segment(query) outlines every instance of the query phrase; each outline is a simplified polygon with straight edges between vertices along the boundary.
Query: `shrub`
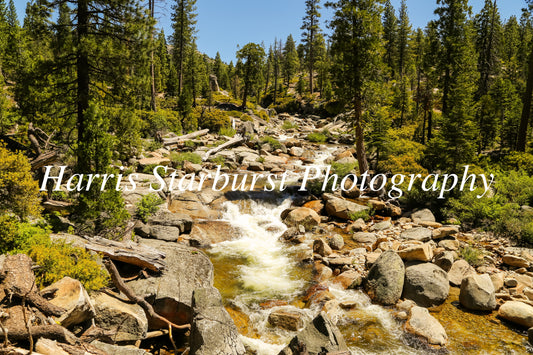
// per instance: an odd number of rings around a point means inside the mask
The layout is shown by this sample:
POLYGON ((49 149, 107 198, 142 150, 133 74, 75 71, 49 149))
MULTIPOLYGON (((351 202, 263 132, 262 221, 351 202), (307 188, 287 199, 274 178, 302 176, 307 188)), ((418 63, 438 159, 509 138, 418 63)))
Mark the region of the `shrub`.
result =
POLYGON ((274 150, 276 149, 280 149, 282 145, 281 144, 279 141, 274 138, 270 136, 265 136, 261 139, 261 143, 265 144, 265 143, 270 145, 274 150))
POLYGON ((136 203, 136 215, 145 223, 147 223, 149 217, 158 211, 158 206, 165 202, 158 195, 154 194, 149 194, 144 196, 136 203))
POLYGON ((283 129, 285 130, 294 129, 298 129, 299 127, 298 125, 293 122, 292 122, 289 120, 285 120, 282 126, 283 129))
POLYGON ((461 257, 471 265, 474 266, 479 266, 483 261, 483 251, 474 247, 467 245, 467 246, 461 249, 459 253, 461 257))
POLYGON ((12 254, 23 253, 28 254, 39 267, 35 272, 38 286, 45 286, 55 282, 66 276, 79 280, 87 290, 99 289, 107 285, 108 281, 107 273, 96 263, 96 258, 82 248, 78 248, 61 241, 53 241, 49 239, 49 228, 38 225, 21 222, 14 216, 3 215, 0 219, 0 252, 12 254))
POLYGON ((207 110, 202 112, 198 121, 198 125, 202 127, 210 129, 212 131, 218 131, 223 128, 230 126, 230 119, 228 113, 225 111, 215 109, 211 110, 207 110))
POLYGON ((12 212, 21 217, 34 216, 40 214, 40 208, 39 187, 37 182, 33 180, 31 173, 31 166, 26 157, 20 153, 12 153, 6 149, 4 145, 0 143, 0 213, 12 212))
POLYGON ((249 122, 253 122, 253 119, 247 114, 243 114, 240 116, 240 120, 244 122, 249 121, 249 122))
POLYGON ((200 164, 202 163, 202 159, 198 154, 190 152, 182 152, 178 153, 174 152, 170 154, 170 159, 172 163, 172 166, 176 168, 182 168, 185 161, 190 161, 188 162, 196 164, 200 164))
POLYGON ((225 127, 220 129, 219 134, 220 135, 231 137, 233 137, 236 133, 237 132, 233 129, 228 127, 229 128, 225 128, 225 127))
POLYGON ((222 167, 223 166, 225 165, 225 160, 226 160, 223 156, 219 155, 210 159, 211 162, 222 167))
POLYGON ((307 137, 307 140, 311 141, 309 142, 320 143, 325 143, 327 139, 327 136, 322 133, 316 132, 312 132, 314 133, 310 133, 307 137))
POLYGON ((348 213, 350 214, 348 216, 351 221, 355 221, 361 218, 362 219, 366 222, 368 222, 371 218, 371 217, 374 213, 375 212, 371 209, 367 209, 359 212, 348 213))

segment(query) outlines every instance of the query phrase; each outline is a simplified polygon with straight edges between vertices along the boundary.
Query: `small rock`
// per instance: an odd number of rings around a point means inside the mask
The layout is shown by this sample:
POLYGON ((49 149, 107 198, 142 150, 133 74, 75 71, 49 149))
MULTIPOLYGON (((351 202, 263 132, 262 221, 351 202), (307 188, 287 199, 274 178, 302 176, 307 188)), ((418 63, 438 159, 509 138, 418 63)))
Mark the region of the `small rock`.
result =
POLYGON ((519 268, 523 267, 528 268, 529 266, 529 262, 525 259, 524 258, 508 254, 503 256, 502 261, 505 264, 510 266, 519 268))
POLYGON ((303 327, 303 323, 302 314, 298 312, 294 311, 282 310, 277 310, 270 313, 268 318, 269 324, 273 326, 291 331, 296 331, 303 327))
POLYGON ((498 272, 500 273, 491 274, 490 277, 493 284, 494 288, 496 292, 499 292, 504 286, 505 273, 503 272, 498 272))
POLYGON ((338 234, 337 234, 332 237, 328 239, 328 243, 333 250, 340 250, 343 248, 344 244, 344 240, 342 236, 338 234))
POLYGON ((432 238, 435 239, 440 239, 457 234, 459 232, 459 228, 456 226, 446 226, 448 227, 443 227, 435 229, 432 232, 432 238))
POLYGON ((376 224, 371 227, 371 231, 380 231, 385 230, 391 228, 392 225, 390 221, 388 219, 387 221, 383 221, 376 224))
POLYGON ((419 245, 415 245, 402 250, 398 250, 398 254, 403 260, 408 261, 419 261, 428 262, 432 260, 433 256, 432 248, 430 244, 426 243, 419 245))
POLYGON ((352 237, 353 240, 358 243, 365 244, 373 244, 377 241, 377 237, 374 233, 362 232, 356 232, 352 237))
POLYGON ((290 226, 294 226, 303 225, 307 231, 311 230, 312 228, 320 223, 320 218, 318 214, 313 210, 308 208, 302 207, 293 210, 289 212, 287 216, 283 220, 286 225, 290 226))
POLYGON ((359 218, 353 223, 349 226, 349 231, 354 232, 358 232, 364 230, 364 229, 366 226, 366 225, 365 221, 361 218, 359 218))
POLYGON ((435 222, 436 220, 432 212, 428 209, 425 209, 418 211, 411 214, 411 218, 415 224, 422 221, 435 222))
POLYGON ((438 246, 445 249, 446 250, 451 251, 455 251, 459 250, 459 241, 454 239, 446 239, 439 241, 438 246))
POLYGON ((354 270, 349 270, 342 273, 338 276, 333 279, 333 282, 339 284, 345 289, 353 289, 361 285, 362 283, 362 275, 354 270))
POLYGON ((432 234, 431 230, 428 229, 423 227, 416 227, 418 228, 414 228, 408 229, 402 232, 400 236, 401 238, 411 240, 415 240, 423 242, 427 242, 431 240, 432 238, 432 234))
POLYGON ((454 261, 454 257, 453 252, 449 251, 445 251, 440 253, 435 257, 434 263, 438 266, 441 267, 444 271, 449 272, 452 266, 454 261))
POLYGON ((315 239, 313 243, 313 250, 315 253, 320 255, 324 257, 329 256, 332 252, 332 250, 330 246, 322 239, 315 239))
POLYGON ((512 288, 514 288, 518 286, 518 281, 516 279, 512 278, 506 278, 505 277, 504 282, 505 287, 512 288))
POLYGON ((320 214, 322 211, 324 207, 324 204, 319 200, 312 200, 314 201, 310 201, 304 204, 302 207, 309 208, 313 210, 318 214, 320 214))

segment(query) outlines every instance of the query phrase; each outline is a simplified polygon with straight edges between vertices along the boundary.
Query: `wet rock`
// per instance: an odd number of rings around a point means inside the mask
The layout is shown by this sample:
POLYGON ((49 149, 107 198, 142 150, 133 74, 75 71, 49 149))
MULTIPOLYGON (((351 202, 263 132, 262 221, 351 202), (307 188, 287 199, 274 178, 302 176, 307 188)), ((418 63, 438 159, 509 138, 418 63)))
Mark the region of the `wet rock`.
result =
POLYGON ((305 207, 301 207, 290 211, 284 219, 284 223, 289 226, 296 226, 303 225, 307 231, 311 230, 312 228, 320 223, 320 218, 318 214, 313 210, 305 207))
POLYGON ((343 248, 344 244, 344 239, 341 235, 337 234, 332 237, 328 239, 328 243, 330 247, 334 250, 340 250, 343 248))
POLYGON ((425 338, 429 344, 434 345, 444 346, 447 342, 448 337, 444 328, 429 312, 426 308, 415 306, 410 309, 408 321, 407 321, 405 326, 406 330, 413 334, 425 338))
POLYGON ((411 246, 401 250, 398 250, 398 254, 403 260, 408 261, 419 261, 428 262, 432 260, 433 256, 432 248, 430 244, 426 243, 424 244, 411 246))
POLYGON ((327 280, 333 276, 333 273, 332 269, 325 265, 319 262, 315 262, 314 275, 314 280, 318 283, 320 283, 327 280))
POLYGON ((466 277, 470 275, 475 275, 476 272, 465 260, 461 259, 454 262, 451 268, 448 273, 448 278, 451 285, 458 287, 460 287, 462 280, 466 277))
POLYGON ((414 228, 408 229, 402 232, 400 236, 401 238, 409 240, 414 240, 424 242, 430 241, 432 237, 432 233, 429 229, 422 227, 416 227, 418 228, 414 228))
POLYGON ((269 314, 268 321, 270 325, 287 330, 292 331, 296 331, 299 329, 303 328, 303 322, 302 313, 291 310, 275 310, 269 314))
POLYGON ((520 325, 526 327, 533 327, 533 307, 529 305, 522 302, 516 301, 507 301, 500 307, 498 312, 498 316, 509 321, 520 325))
POLYGON ((418 211, 411 214, 411 218, 415 224, 416 223, 423 221, 431 222, 435 222, 436 220, 432 212, 428 209, 424 209, 419 211, 418 211))
POLYGON ((322 239, 315 239, 313 243, 313 252, 322 256, 325 257, 331 254, 332 250, 330 246, 322 239))
POLYGON ((325 312, 322 312, 310 322, 306 324, 305 328, 296 335, 291 341, 288 346, 281 351, 278 355, 290 355, 301 354, 300 349, 304 348, 309 355, 317 355, 321 354, 348 351, 348 348, 340 331, 334 323, 329 318, 325 312))
MULTIPOLYGON (((154 248, 166 254, 165 260, 167 264, 166 269, 157 277, 141 278, 128 282, 128 286, 140 297, 145 297, 154 307, 155 311, 176 324, 190 323, 192 315, 191 303, 193 290, 197 288, 209 287, 213 286, 213 266, 207 256, 200 250, 175 243, 170 243, 154 240, 143 239, 142 243, 154 248)), ((149 319, 151 329, 159 329, 165 326, 158 321, 149 319)))
POLYGON ((360 273, 354 270, 347 270, 339 275, 333 279, 333 282, 339 284, 345 289, 353 289, 361 285, 362 283, 362 277, 360 273))
POLYGON ((386 251, 381 254, 373 264, 369 271, 365 284, 365 289, 373 301, 386 305, 391 305, 396 303, 401 296, 404 285, 404 281, 405 269, 404 264, 400 257, 394 251, 386 251))
POLYGON ((323 198, 327 201, 325 203, 325 208, 328 215, 339 218, 344 219, 350 219, 353 214, 369 210, 369 207, 360 205, 353 202, 342 199, 335 196, 331 194, 323 194, 323 198))
POLYGON ((124 341, 134 341, 145 338, 148 327, 148 321, 142 308, 138 305, 125 303, 115 298, 103 293, 97 293, 93 299, 94 307, 96 311, 95 324, 96 326, 113 334, 113 341, 117 342, 124 341))
POLYGON ((358 243, 365 244, 373 244, 377 241, 377 237, 374 233, 362 232, 356 232, 352 237, 353 240, 358 243))
POLYGON ((449 272, 454 262, 454 257, 453 252, 449 251, 445 251, 440 253, 435 257, 434 263, 438 266, 441 267, 444 271, 449 272))
POLYGON ((223 305, 221 296, 217 289, 213 287, 195 289, 192 298, 192 305, 194 312, 193 320, 191 325, 190 346, 190 353, 200 355, 224 354, 231 355, 241 355, 245 354, 245 349, 239 337, 238 331, 231 317, 225 309, 223 305))
POLYGON ((190 245, 197 247, 206 246, 234 239, 237 235, 237 231, 227 222, 223 221, 198 221, 193 227, 188 238, 190 245))
POLYGON ((299 229, 299 228, 294 227, 290 227, 284 232, 280 238, 281 240, 295 244, 301 244, 305 239, 305 228, 302 227, 304 233, 302 233, 299 229))
POLYGON ((56 322, 67 328, 73 325, 79 324, 94 317, 95 311, 88 294, 80 282, 69 277, 65 277, 62 279, 47 287, 40 292, 44 295, 50 294, 53 296, 48 298, 50 303, 68 310, 60 317, 56 318, 56 322))
POLYGON ((405 282, 403 290, 403 297, 412 300, 422 307, 430 307, 442 304, 448 296, 449 292, 449 283, 447 273, 439 267, 431 263, 422 263, 406 267, 405 272, 405 282))
POLYGON ((490 277, 486 274, 481 275, 471 275, 464 278, 461 284, 459 300, 464 307, 471 310, 486 311, 490 311, 496 308, 495 290, 490 277))
POLYGON ((528 268, 529 266, 529 262, 525 259, 524 258, 508 254, 503 256, 502 261, 505 264, 513 267, 517 267, 519 268, 523 267, 528 268))

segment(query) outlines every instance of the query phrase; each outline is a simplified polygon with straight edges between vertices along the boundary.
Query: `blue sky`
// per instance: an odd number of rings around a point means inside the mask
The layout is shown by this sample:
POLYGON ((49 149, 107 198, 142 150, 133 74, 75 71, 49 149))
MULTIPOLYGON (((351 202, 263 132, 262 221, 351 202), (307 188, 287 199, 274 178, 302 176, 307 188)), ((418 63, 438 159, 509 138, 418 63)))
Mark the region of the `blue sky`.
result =
MULTIPOLYGON (((253 0, 197 0, 198 15, 197 20, 198 38, 197 42, 199 50, 206 53, 213 58, 218 50, 223 60, 227 61, 234 60, 237 46, 241 46, 249 42, 264 42, 267 47, 277 38, 284 40, 290 33, 298 42, 301 37, 300 27, 305 8, 305 0, 271 0, 267 1, 253 0)), ((414 27, 424 27, 428 21, 434 17, 433 12, 436 7, 436 0, 407 0, 410 19, 414 27)), ((171 6, 174 0, 156 0, 156 16, 160 22, 159 27, 163 27, 167 36, 171 34, 170 21, 171 6)), ((513 15, 521 16, 521 8, 525 6, 525 0, 499 0, 498 4, 503 20, 513 15)), ((26 0, 15 0, 21 24, 25 12, 26 0)), ((484 0, 469 0, 475 14, 483 7, 484 0)), ((332 12, 328 9, 322 9, 321 25, 325 29, 325 21, 331 18, 332 12)), ((391 0, 392 4, 398 9, 400 0, 391 0)))

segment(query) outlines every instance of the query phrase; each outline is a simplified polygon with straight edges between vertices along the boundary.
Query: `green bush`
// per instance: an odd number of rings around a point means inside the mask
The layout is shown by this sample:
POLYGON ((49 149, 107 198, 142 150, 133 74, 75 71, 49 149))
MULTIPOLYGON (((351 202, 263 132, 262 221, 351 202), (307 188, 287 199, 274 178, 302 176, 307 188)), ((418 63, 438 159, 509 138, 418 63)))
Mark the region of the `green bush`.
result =
POLYGON ((265 136, 261 139, 261 143, 265 144, 269 144, 274 150, 279 149, 280 149, 282 145, 281 144, 279 141, 274 138, 270 136, 265 136))
POLYGON ((474 266, 478 266, 482 264, 483 262, 483 251, 477 248, 468 245, 465 247, 460 249, 459 253, 461 257, 471 265, 474 266))
POLYGON ((149 217, 158 211, 158 206, 162 204, 165 201, 158 196, 159 195, 153 194, 144 195, 136 204, 136 215, 145 223, 147 223, 149 217))
POLYGON ((310 133, 307 137, 307 140, 311 141, 309 142, 320 143, 325 143, 327 139, 327 137, 325 134, 318 132, 312 132, 314 133, 310 133))
POLYGON ((40 266, 35 272, 38 286, 47 286, 67 276, 79 280, 87 290, 95 290, 104 287, 108 284, 108 276, 105 270, 98 265, 96 258, 82 248, 78 248, 61 241, 52 241, 49 237, 50 230, 46 227, 34 224, 20 222, 17 217, 4 215, 0 219, 0 254, 11 254, 24 253, 30 256, 34 262, 40 266))
POLYGON ((198 154, 190 152, 180 152, 178 153, 174 152, 170 154, 170 159, 173 167, 178 168, 182 168, 185 161, 189 161, 191 163, 197 164, 201 164, 202 162, 202 158, 198 154))
POLYGON ((219 135, 227 136, 228 137, 232 137, 236 134, 236 130, 233 129, 229 127, 223 127, 225 128, 221 128, 219 132, 219 135))
POLYGON ((351 221, 355 221, 361 218, 362 219, 366 222, 368 222, 371 218, 371 217, 374 213, 374 211, 373 210, 369 208, 369 209, 358 212, 349 213, 349 215, 348 216, 351 221))
POLYGON ((289 120, 285 120, 282 126, 283 129, 285 130, 294 129, 298 129, 299 127, 298 125, 293 122, 289 120))
POLYGON ((214 132, 218 131, 223 128, 229 127, 231 123, 228 113, 225 111, 215 109, 211 110, 206 110, 202 112, 198 120, 198 125, 204 128, 207 128, 214 132))
POLYGON ((225 160, 226 160, 223 156, 219 155, 210 159, 211 162, 222 167, 223 166, 225 165, 225 160))

